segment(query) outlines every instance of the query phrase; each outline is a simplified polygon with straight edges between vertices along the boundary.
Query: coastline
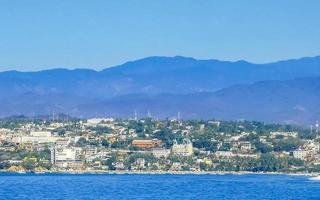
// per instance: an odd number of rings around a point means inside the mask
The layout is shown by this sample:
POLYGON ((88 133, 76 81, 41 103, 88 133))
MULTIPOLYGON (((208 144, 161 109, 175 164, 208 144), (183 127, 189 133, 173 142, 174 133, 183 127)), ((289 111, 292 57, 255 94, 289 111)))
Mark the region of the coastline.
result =
POLYGON ((187 175, 277 175, 300 176, 306 176, 311 177, 319 175, 320 174, 314 173, 301 173, 279 172, 259 172, 241 171, 235 172, 237 171, 201 171, 197 172, 191 171, 126 171, 122 170, 117 171, 97 170, 76 170, 54 171, 44 171, 40 172, 28 171, 24 172, 20 171, 16 172, 14 171, 2 170, 1 169, 0 174, 36 174, 40 175, 53 174, 79 175, 83 174, 84 175, 88 174, 92 175, 99 174, 113 175, 111 174, 118 175, 126 175, 124 174, 133 175, 187 175))

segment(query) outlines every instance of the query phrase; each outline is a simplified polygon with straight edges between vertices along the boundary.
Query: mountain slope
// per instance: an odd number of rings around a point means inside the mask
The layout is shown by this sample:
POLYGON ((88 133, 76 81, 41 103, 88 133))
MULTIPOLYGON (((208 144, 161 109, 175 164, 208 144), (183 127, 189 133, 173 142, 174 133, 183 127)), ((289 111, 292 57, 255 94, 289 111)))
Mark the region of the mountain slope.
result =
POLYGON ((260 82, 250 85, 243 85, 235 86, 211 93, 199 93, 183 95, 164 94, 152 96, 139 94, 114 98, 102 102, 79 106, 79 109, 84 113, 91 115, 95 112, 102 115, 106 115, 118 117, 132 116, 135 109, 141 116, 147 116, 148 111, 156 117, 161 118, 172 117, 177 116, 177 112, 181 112, 183 118, 195 119, 199 118, 206 119, 214 118, 225 119, 232 119, 236 120, 240 119, 257 120, 272 122, 300 124, 308 124, 320 118, 320 109, 319 105, 320 99, 320 78, 305 78, 286 81, 270 81, 260 82))
POLYGON ((159 94, 155 95, 145 94, 133 94, 115 97, 105 100, 87 99, 81 98, 75 103, 69 103, 78 98, 73 96, 52 95, 37 96, 38 101, 32 101, 33 97, 24 96, 18 100, 0 102, 0 114, 26 114, 30 115, 37 114, 47 114, 53 111, 66 113, 76 116, 88 117, 101 116, 126 117, 132 117, 135 110, 138 112, 138 116, 145 117, 149 111, 154 117, 159 118, 175 117, 179 111, 182 117, 188 119, 210 119, 214 118, 240 120, 238 119, 257 120, 271 122, 298 124, 307 125, 320 118, 320 109, 319 105, 320 99, 320 77, 318 78, 304 78, 285 81, 265 81, 247 85, 237 85, 214 92, 204 92, 189 94, 159 94), (30 101, 26 106, 25 100, 30 101))
POLYGON ((320 76, 320 57, 306 58, 259 65, 250 63, 244 61, 232 62, 213 60, 197 60, 192 58, 180 57, 150 57, 143 59, 126 63, 122 65, 105 69, 99 72, 91 70, 85 69, 72 70, 58 69, 35 72, 19 72, 13 71, 0 73, 0 100, 9 96, 16 97, 25 93, 30 93, 42 95, 57 93, 62 93, 86 98, 87 97, 102 99, 134 93, 158 94, 165 93, 185 94, 199 92, 212 92, 227 87, 238 84, 247 84, 265 80, 287 80, 300 77, 320 76))
POLYGON ((162 118, 176 116, 176 112, 180 112, 184 118, 210 118, 259 120, 286 123, 306 124, 318 118, 320 112, 318 107, 319 97, 320 57, 298 59, 259 65, 249 63, 244 61, 232 62, 213 60, 197 60, 192 58, 178 57, 151 57, 140 60, 126 63, 120 66, 109 68, 99 72, 85 69, 71 70, 59 69, 36 72, 20 72, 12 71, 0 73, 0 117, 21 114, 30 115, 49 114, 53 112, 63 112, 77 116, 90 117, 98 115, 121 116, 132 116, 134 109, 144 117, 148 111, 157 117, 162 118))

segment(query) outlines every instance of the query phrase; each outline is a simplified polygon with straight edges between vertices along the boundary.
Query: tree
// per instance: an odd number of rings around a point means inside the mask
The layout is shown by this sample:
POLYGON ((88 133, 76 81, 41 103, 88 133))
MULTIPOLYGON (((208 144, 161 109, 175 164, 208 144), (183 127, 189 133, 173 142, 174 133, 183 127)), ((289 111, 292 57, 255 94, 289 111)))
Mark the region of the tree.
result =
POLYGON ((108 140, 104 139, 101 141, 101 145, 105 147, 108 147, 109 145, 109 144, 108 140))
POLYGON ((95 132, 96 135, 100 135, 110 133, 112 132, 112 129, 108 127, 104 126, 94 126, 96 127, 92 127, 91 130, 95 132))
POLYGON ((295 139, 287 139, 285 140, 277 140, 273 143, 274 147, 274 151, 292 151, 298 148, 301 144, 301 143, 299 140, 295 139))
POLYGON ((85 146, 87 144, 87 140, 83 137, 82 137, 77 141, 76 145, 79 146, 85 146))
POLYGON ((289 157, 288 162, 289 165, 296 166, 304 166, 304 164, 305 164, 303 160, 291 157, 289 157))
POLYGON ((256 142, 255 145, 257 151, 263 153, 267 153, 272 152, 273 148, 270 146, 266 144, 264 144, 260 142, 256 142))
POLYGON ((115 170, 116 168, 115 169, 115 164, 117 160, 117 155, 114 153, 112 153, 109 158, 105 161, 105 165, 107 165, 109 170, 115 170))
POLYGON ((166 128, 161 129, 160 131, 156 132, 154 136, 158 139, 163 141, 165 145, 165 147, 170 148, 172 146, 173 142, 173 141, 175 138, 173 134, 170 129, 166 128))

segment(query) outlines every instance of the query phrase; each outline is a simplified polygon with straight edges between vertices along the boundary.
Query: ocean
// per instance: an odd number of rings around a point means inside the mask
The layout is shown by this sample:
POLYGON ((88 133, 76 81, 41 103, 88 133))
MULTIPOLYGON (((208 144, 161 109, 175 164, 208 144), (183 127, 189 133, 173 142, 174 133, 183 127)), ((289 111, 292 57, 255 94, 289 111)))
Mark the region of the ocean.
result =
POLYGON ((4 173, 0 175, 0 199, 7 200, 16 199, 22 200, 27 199, 48 200, 76 199, 82 200, 111 199, 163 199, 167 200, 174 199, 258 199, 320 199, 320 182, 310 180, 305 176, 273 175, 233 175, 229 174, 223 175, 171 175, 167 174, 159 175, 123 174, 105 175, 79 174, 75 175, 65 174, 8 174, 4 173))

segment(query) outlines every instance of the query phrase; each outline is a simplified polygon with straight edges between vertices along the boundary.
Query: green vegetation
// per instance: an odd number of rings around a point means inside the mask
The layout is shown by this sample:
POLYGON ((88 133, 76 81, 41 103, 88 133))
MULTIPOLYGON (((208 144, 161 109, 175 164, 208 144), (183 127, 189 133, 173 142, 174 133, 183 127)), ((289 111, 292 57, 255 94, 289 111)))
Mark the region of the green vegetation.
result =
MULTIPOLYGON (((21 133, 26 124, 35 128, 47 129, 49 126, 53 137, 70 139, 69 147, 79 148, 80 153, 79 158, 83 165, 82 167, 113 170, 140 170, 217 171, 240 171, 263 172, 320 172, 318 150, 310 150, 311 147, 319 145, 319 139, 315 139, 315 135, 302 127, 276 124, 267 124, 259 122, 242 121, 190 120, 183 121, 171 120, 153 120, 149 118, 138 120, 126 120, 120 119, 102 122, 97 125, 86 125, 84 121, 76 120, 71 120, 67 123, 60 120, 51 121, 37 119, 33 120, 21 118, 1 120, 0 126, 10 134, 21 133), (139 139, 151 140, 156 139, 161 140, 163 145, 156 147, 169 152, 165 157, 155 157, 151 148, 144 148, 132 145, 132 141, 139 139), (185 139, 189 139, 193 147, 193 155, 183 156, 169 151, 175 142, 181 144, 185 139), (304 149, 311 152, 305 158, 299 159, 293 156, 293 152, 299 149, 304 149), (100 155, 92 155, 87 149, 95 149, 100 155), (57 125, 52 129, 53 124, 57 125)), ((7 169, 13 166, 20 166, 29 171, 35 170, 39 168, 46 169, 53 169, 57 166, 51 165, 51 155, 50 148, 55 145, 51 143, 17 143, 6 139, 0 142, 0 169, 7 169)), ((27 136, 30 131, 25 131, 27 136)))

